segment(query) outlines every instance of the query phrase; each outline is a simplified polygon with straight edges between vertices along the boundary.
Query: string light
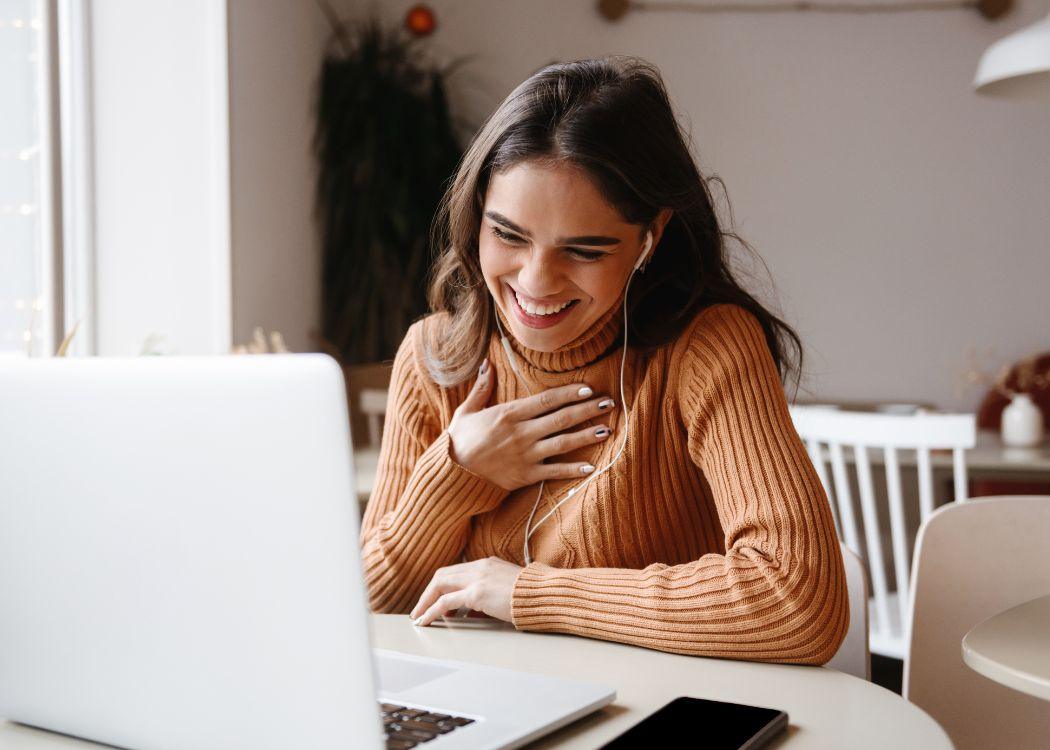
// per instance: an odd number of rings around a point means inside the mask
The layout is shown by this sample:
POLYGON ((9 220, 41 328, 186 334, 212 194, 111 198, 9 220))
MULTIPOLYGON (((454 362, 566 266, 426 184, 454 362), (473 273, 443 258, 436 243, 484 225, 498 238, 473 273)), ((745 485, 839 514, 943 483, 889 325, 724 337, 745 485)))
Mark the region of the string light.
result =
POLYGON ((43 30, 43 18, 33 18, 28 20, 20 18, 14 18, 9 20, 0 18, 0 30, 9 26, 14 29, 22 29, 43 30))
MULTIPOLYGON (((32 356, 35 323, 37 316, 44 308, 44 296, 39 296, 31 301, 27 299, 12 299, 13 308, 18 311, 32 310, 29 326, 20 332, 12 330, 3 331, 3 341, 13 342, 19 339, 23 342, 26 354, 32 356)), ((0 18, 0 29, 31 30, 39 33, 44 27, 43 18, 0 18)), ((0 161, 30 161, 40 154, 40 144, 32 144, 19 149, 0 151, 0 161)), ((33 203, 0 204, 0 215, 11 215, 30 216, 38 212, 38 206, 33 203)), ((40 64, 41 56, 36 52, 30 52, 25 56, 28 63, 40 64)))
POLYGON ((32 18, 27 21, 21 18, 15 18, 8 20, 0 18, 0 29, 6 28, 9 24, 11 28, 18 29, 23 29, 42 30, 43 26, 43 18, 32 18))
POLYGON ((14 160, 27 161, 35 157, 39 154, 40 148, 39 144, 35 144, 16 150, 8 150, 0 151, 0 160, 14 160))
POLYGON ((36 204, 24 204, 26 203, 17 205, 11 204, 0 205, 0 215, 8 215, 12 214, 29 215, 35 213, 37 209, 36 204))

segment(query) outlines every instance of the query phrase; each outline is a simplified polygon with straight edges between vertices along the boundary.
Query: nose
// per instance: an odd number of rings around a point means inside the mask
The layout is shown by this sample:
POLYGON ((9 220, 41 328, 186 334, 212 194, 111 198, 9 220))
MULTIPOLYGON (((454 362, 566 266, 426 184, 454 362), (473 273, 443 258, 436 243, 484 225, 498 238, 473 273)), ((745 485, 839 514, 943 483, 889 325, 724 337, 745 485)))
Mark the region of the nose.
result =
POLYGON ((517 283, 520 290, 531 298, 539 299, 556 296, 564 286, 561 279, 562 275, 556 260, 542 250, 530 253, 519 270, 517 276, 517 283))

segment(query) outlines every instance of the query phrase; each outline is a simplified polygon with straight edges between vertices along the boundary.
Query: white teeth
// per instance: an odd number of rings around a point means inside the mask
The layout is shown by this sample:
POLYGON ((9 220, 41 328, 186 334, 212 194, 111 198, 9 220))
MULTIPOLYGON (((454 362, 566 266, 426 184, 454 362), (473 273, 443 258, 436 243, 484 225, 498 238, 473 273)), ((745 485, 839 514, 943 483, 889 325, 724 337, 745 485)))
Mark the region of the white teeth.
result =
POLYGON ((567 302, 559 305, 534 305, 533 303, 524 301, 516 291, 515 296, 518 303, 521 308, 531 315, 548 315, 556 313, 568 306, 572 301, 567 302))

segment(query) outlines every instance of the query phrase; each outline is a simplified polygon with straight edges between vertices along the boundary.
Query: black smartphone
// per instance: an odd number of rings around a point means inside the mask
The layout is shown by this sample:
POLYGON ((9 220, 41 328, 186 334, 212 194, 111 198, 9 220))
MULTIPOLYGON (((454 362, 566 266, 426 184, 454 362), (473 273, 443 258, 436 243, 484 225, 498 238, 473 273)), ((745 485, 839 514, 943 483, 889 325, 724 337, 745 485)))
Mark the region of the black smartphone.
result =
POLYGON ((678 697, 602 747, 601 750, 628 750, 636 748, 671 747, 702 747, 706 750, 753 750, 764 746, 788 726, 788 713, 774 709, 687 697, 678 697))

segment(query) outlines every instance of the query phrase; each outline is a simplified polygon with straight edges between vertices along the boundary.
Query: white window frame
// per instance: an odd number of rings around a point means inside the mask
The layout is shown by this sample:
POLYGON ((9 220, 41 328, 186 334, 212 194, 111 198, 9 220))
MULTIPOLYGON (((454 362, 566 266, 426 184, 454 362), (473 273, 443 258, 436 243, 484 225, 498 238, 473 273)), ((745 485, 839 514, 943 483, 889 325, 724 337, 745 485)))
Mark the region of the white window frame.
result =
POLYGON ((97 353, 95 282, 94 176, 92 117, 90 8, 81 0, 47 0, 57 29, 51 56, 57 76, 55 89, 60 106, 59 140, 62 154, 60 175, 61 215, 61 243, 57 243, 57 253, 62 270, 61 315, 57 316, 63 323, 63 335, 78 327, 69 349, 70 355, 89 356, 97 353))

